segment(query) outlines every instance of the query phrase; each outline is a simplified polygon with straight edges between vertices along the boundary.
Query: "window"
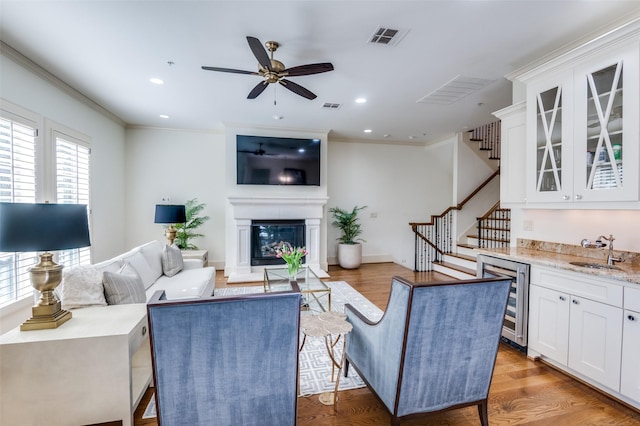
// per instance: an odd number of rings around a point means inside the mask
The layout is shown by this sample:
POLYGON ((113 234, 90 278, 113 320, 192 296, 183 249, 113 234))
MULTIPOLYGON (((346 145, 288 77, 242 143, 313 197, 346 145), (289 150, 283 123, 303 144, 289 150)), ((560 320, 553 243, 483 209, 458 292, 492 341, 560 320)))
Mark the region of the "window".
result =
MULTIPOLYGON (((90 149, 86 142, 57 131, 52 131, 55 147, 55 162, 56 202, 62 204, 84 204, 89 207, 90 196, 89 191, 89 165, 90 149)), ((68 267, 75 266, 81 264, 89 264, 91 259, 89 246, 84 248, 66 250, 58 252, 58 262, 68 267)))
MULTIPOLYGON (((36 141, 38 133, 36 123, 13 115, 5 111, 1 111, 0 120, 0 202, 16 202, 31 203, 36 202, 36 141)), ((37 263, 36 253, 0 253, 0 306, 32 294, 33 290, 30 281, 29 269, 37 263)))
MULTIPOLYGON (((0 202, 11 202, 32 203, 49 201, 67 204, 85 204, 89 207, 90 197, 90 143, 89 138, 63 126, 46 120, 47 131, 41 136, 38 131, 38 122, 40 118, 27 111, 4 101, 0 113, 0 202)), ((34 294, 28 270, 39 262, 37 253, 0 253, 0 307, 34 294)), ((60 251, 56 253, 58 263, 67 267, 91 263, 91 250, 87 248, 60 251)))

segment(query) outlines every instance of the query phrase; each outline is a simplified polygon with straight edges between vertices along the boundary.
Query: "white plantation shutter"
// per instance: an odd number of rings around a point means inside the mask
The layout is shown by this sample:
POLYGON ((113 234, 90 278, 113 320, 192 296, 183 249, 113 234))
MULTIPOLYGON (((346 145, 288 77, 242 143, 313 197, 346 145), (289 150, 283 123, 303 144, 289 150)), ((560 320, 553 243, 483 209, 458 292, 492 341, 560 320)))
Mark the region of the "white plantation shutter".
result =
MULTIPOLYGON (((89 203, 90 197, 89 183, 90 179, 90 149, 87 143, 64 134, 54 131, 56 187, 56 202, 62 204, 84 204, 89 207, 88 215, 90 211, 89 203)), ((58 252, 59 263, 68 267, 90 263, 90 247, 66 250, 58 252)))
MULTIPOLYGON (((0 202, 11 202, 32 203, 36 202, 36 147, 37 129, 36 124, 20 117, 14 116, 3 109, 0 113, 0 202)), ((12 253, 0 252, 0 306, 32 294, 33 290, 28 269, 37 263, 36 253, 12 253)))

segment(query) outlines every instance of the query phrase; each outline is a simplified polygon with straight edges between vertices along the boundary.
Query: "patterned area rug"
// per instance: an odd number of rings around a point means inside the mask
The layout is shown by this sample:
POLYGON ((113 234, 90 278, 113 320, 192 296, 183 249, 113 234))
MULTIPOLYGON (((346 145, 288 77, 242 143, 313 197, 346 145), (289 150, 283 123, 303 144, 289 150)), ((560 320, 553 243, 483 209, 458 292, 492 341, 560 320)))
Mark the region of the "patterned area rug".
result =
MULTIPOLYGON (((333 391, 336 382, 331 382, 331 361, 328 355, 323 339, 317 338, 307 338, 306 342, 299 358, 300 388, 300 396, 306 396, 333 391)), ((383 312, 361 294, 344 281, 326 282, 331 289, 331 299, 332 311, 343 312, 345 303, 351 304, 368 318, 375 321, 381 317, 383 312)), ((248 287, 230 287, 215 290, 215 296, 223 296, 260 293, 264 291, 262 286, 252 286, 248 287)), ((339 391, 364 387, 365 385, 354 369, 350 369, 348 377, 340 377, 339 391)), ((151 418, 156 417, 155 406, 155 400, 153 396, 142 417, 143 418, 151 418)), ((302 312, 302 315, 308 315, 322 311, 314 298, 308 300, 310 310, 302 312)), ((320 301, 326 307, 327 300, 320 297, 320 301)), ((341 357, 341 351, 337 350, 337 356, 341 357)), ((343 346, 339 343, 336 348, 343 346)))

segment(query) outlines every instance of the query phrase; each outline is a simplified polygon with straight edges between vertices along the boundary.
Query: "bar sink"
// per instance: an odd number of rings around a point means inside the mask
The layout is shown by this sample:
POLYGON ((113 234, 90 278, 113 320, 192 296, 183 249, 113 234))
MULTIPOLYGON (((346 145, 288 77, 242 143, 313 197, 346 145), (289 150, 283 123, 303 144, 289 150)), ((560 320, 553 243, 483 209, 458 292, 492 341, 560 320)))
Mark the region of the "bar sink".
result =
POLYGON ((589 268, 595 269, 616 270, 620 270, 620 268, 616 266, 602 263, 579 262, 569 262, 571 265, 589 268))

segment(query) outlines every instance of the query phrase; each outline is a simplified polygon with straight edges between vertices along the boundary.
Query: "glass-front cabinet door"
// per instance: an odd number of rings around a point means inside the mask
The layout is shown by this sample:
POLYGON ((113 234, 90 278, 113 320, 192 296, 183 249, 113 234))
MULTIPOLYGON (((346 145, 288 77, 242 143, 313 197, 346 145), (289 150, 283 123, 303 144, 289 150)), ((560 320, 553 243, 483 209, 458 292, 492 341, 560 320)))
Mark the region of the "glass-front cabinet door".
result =
POLYGON ((574 197, 575 201, 638 201, 638 168, 640 167, 638 153, 638 99, 640 95, 638 88, 638 46, 627 53, 619 53, 592 64, 590 67, 576 70, 575 79, 576 89, 576 147, 574 155, 575 174, 574 197))
POLYGON ((527 202, 554 202, 561 201, 566 188, 572 186, 572 179, 571 175, 573 167, 570 154, 571 148, 571 122, 572 86, 570 78, 548 80, 529 87, 528 92, 527 109, 529 128, 529 140, 532 141, 531 159, 528 164, 534 168, 528 168, 527 202))

